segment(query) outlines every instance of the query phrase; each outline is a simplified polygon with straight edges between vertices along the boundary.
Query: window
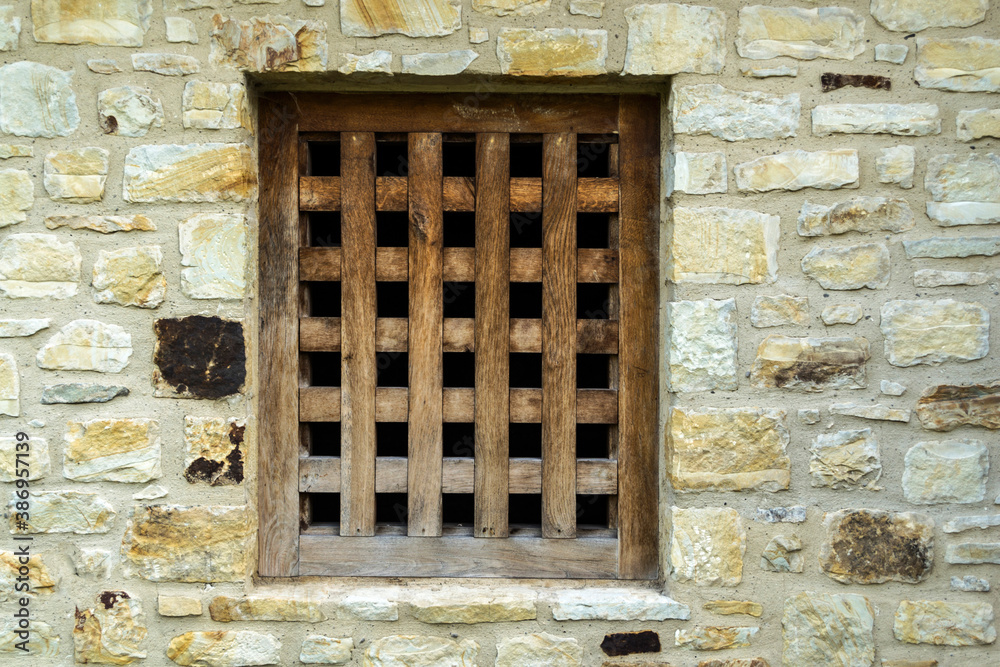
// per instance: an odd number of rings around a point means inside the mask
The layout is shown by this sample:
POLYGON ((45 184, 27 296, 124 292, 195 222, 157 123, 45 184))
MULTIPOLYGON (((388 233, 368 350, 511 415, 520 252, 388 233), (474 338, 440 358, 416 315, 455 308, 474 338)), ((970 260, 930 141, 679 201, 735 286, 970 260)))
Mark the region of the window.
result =
POLYGON ((259 564, 260 575, 526 577, 650 579, 658 575, 657 377, 659 106, 657 98, 634 95, 397 95, 267 93, 260 103, 259 564))

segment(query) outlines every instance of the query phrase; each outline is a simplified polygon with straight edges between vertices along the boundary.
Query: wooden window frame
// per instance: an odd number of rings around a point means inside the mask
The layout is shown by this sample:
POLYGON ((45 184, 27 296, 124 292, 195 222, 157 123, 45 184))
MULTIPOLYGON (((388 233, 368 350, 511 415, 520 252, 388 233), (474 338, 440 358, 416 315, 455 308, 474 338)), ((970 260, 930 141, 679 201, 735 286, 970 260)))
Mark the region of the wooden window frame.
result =
MULTIPOLYGON (((623 579, 656 579, 659 565, 658 374, 659 98, 645 95, 538 95, 392 94, 274 93, 260 95, 259 330, 258 574, 263 577, 318 576, 425 576, 623 579), (565 238, 548 236, 572 215, 575 247, 575 213, 582 194, 512 182, 498 137, 513 133, 545 133, 547 170, 575 169, 576 154, 559 143, 578 134, 617 133, 619 151, 617 281, 618 330, 623 332, 618 353, 617 415, 619 448, 617 458, 617 538, 562 539, 561 530, 573 536, 576 523, 560 524, 561 511, 544 513, 542 537, 521 537, 501 522, 491 523, 498 510, 477 501, 476 528, 485 536, 434 535, 433 506, 424 514, 410 506, 410 536, 373 534, 374 518, 361 509, 342 508, 341 536, 319 530, 300 533, 301 494, 317 475, 338 473, 338 489, 373 497, 376 485, 426 485, 440 494, 443 477, 471 482, 476 491, 489 491, 504 512, 509 489, 539 478, 537 467, 508 458, 503 448, 477 448, 475 465, 427 456, 380 470, 377 484, 373 447, 343 450, 338 470, 301 456, 299 417, 316 400, 340 400, 341 388, 300 388, 300 281, 310 270, 310 251, 300 248, 300 211, 321 205, 313 199, 340 197, 339 187, 376 194, 375 167, 343 170, 335 188, 302 187, 300 134, 341 132, 342 160, 363 160, 376 132, 407 133, 411 142, 433 141, 433 132, 478 133, 477 176, 493 170, 504 187, 467 191, 442 178, 440 160, 418 160, 410 169, 427 175, 431 187, 392 188, 399 183, 380 182, 378 197, 401 198, 412 207, 447 208, 449 201, 472 197, 480 210, 496 211, 496 215, 477 215, 477 233, 507 223, 507 202, 544 200, 544 252, 565 254, 565 266, 582 276, 597 269, 570 251, 565 238)), ((374 281, 377 270, 410 272, 411 328, 414 297, 427 307, 430 291, 414 286, 412 277, 430 271, 432 283, 450 270, 447 257, 422 250, 411 232, 409 259, 400 265, 356 242, 340 249, 341 260, 374 281)), ((332 333, 356 354, 374 354, 376 336, 372 292, 346 287, 342 299, 344 329, 332 333)), ((505 388, 512 414, 476 415, 476 434, 493 432, 519 409, 557 416, 560 406, 544 396, 566 397, 569 379, 547 372, 539 402, 505 388)), ((362 376, 358 392, 341 406, 342 430, 400 403, 362 376)), ((576 422, 543 421, 543 475, 560 475, 559 479, 587 478, 587 466, 545 445, 576 422)), ((504 281, 490 282, 488 259, 476 263, 477 314, 474 337, 509 323, 505 312, 488 322, 477 304, 504 281)), ((544 297, 543 336, 562 334, 577 324, 575 312, 559 308, 559 294, 544 297)), ((416 426, 440 424, 443 412, 468 409, 474 398, 450 392, 440 404, 422 408, 416 426)), ((345 197, 341 224, 357 226, 355 239, 373 238, 375 204, 354 211, 345 197)), ((428 318, 417 320, 417 335, 425 337, 433 355, 452 332, 442 332, 440 312, 430 308, 428 318)), ((485 386, 479 376, 507 363, 504 345, 477 361, 477 387, 485 386)), ((548 507, 560 507, 577 492, 572 483, 564 490, 542 491, 548 507)), ((481 248, 477 234, 476 253, 499 258, 510 252, 507 241, 481 248)), ((411 382, 430 382, 427 392, 441 391, 440 380, 413 377, 411 357, 411 382)), ((546 363, 565 368, 565 359, 553 359, 543 350, 546 363)), ((565 287, 578 281, 572 276, 550 283, 565 287)), ((519 270, 511 252, 511 272, 519 270)))

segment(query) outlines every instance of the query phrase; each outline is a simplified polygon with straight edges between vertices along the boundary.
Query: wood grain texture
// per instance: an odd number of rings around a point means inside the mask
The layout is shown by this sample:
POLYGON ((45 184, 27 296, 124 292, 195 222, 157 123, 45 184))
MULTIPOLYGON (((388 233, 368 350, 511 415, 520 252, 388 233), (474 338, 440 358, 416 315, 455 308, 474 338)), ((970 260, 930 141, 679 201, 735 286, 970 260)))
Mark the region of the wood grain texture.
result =
POLYGON ((375 134, 358 132, 341 134, 341 172, 344 186, 342 196, 342 252, 343 256, 342 285, 341 423, 342 479, 341 506, 341 534, 345 536, 372 536, 375 528, 375 393, 377 380, 375 340, 376 302, 375 212, 374 203, 375 173, 375 134))
POLYGON ((299 241, 299 216, 296 181, 298 176, 297 119, 291 98, 283 94, 266 94, 260 98, 260 149, 273 157, 260 165, 260 200, 258 289, 260 308, 260 320, 258 368, 261 379, 259 396, 258 517, 258 573, 266 577, 285 577, 298 575, 299 499, 297 488, 299 450, 297 325, 299 312, 298 267, 295 257, 299 241))
MULTIPOLYGON (((608 317, 616 323, 620 315, 620 286, 616 283, 608 286, 608 317)), ((608 216, 608 234, 609 248, 616 252, 620 249, 619 239, 620 235, 619 215, 615 213, 608 216)), ((609 358, 608 365, 608 388, 617 389, 619 385, 619 362, 616 350, 609 358)), ((611 425, 608 429, 608 458, 618 460, 619 444, 618 425, 611 425)), ((617 179, 620 170, 619 161, 619 147, 616 143, 608 147, 608 156, 609 176, 617 179)), ((612 529, 618 529, 618 499, 616 495, 608 501, 608 526, 612 529)))
POLYGON ((571 538, 576 536, 576 276, 576 204, 577 148, 574 134, 546 134, 543 141, 542 280, 542 413, 541 421, 542 487, 542 535, 547 538, 571 538))
POLYGON ((501 538, 508 536, 509 424, 511 414, 509 380, 510 221, 509 216, 510 191, 509 186, 510 155, 509 136, 505 134, 478 134, 475 165, 477 175, 475 273, 475 340, 478 351, 475 357, 474 431, 475 459, 474 537, 501 538))
POLYGON ((620 236, 620 327, 629 334, 621 340, 619 356, 619 412, 623 417, 619 424, 619 577, 625 579, 655 579, 658 567, 658 513, 649 509, 658 507, 657 463, 658 329, 658 264, 659 192, 659 102, 656 97, 625 95, 621 99, 619 146, 621 197, 619 218, 620 236))
POLYGON ((442 527, 442 487, 443 367, 442 344, 443 314, 442 250, 443 244, 442 184, 443 172, 441 134, 415 133, 409 135, 409 298, 408 369, 409 403, 408 426, 408 534, 415 537, 440 536, 442 527))

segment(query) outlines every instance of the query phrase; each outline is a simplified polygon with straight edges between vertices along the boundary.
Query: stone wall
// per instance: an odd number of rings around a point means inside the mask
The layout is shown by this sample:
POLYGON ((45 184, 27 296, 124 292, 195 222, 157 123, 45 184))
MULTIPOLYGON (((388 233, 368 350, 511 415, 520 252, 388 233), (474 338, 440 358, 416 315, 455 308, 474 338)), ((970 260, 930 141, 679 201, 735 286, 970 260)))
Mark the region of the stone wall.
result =
POLYGON ((0 477, 12 532, 0 544, 0 662, 35 666, 85 663, 167 665, 355 664, 376 665, 647 665, 757 667, 764 665, 983 665, 996 663, 994 609, 1000 549, 995 429, 1000 428, 1000 392, 989 317, 998 302, 1000 235, 1000 9, 983 0, 845 0, 837 6, 748 6, 728 0, 692 5, 580 0, 10 0, 0 10, 0 477), (662 229, 662 581, 652 586, 553 582, 255 581, 254 291, 256 220, 255 94, 275 85, 351 90, 647 90, 663 94, 665 200, 662 229), (30 518, 17 523, 17 432, 30 436, 30 518), (31 656, 18 658, 15 582, 30 578, 31 656), (34 555, 25 565, 13 552, 27 544, 34 555))

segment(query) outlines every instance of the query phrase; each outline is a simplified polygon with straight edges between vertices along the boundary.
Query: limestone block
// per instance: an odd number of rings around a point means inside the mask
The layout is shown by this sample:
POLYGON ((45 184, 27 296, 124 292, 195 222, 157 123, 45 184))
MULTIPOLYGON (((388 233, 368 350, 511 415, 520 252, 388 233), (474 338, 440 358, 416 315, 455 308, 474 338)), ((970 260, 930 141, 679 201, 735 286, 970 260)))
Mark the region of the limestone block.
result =
POLYGON ((875 48, 875 62, 888 62, 900 65, 904 63, 909 51, 908 45, 902 44, 878 44, 875 48))
POLYGON ((114 554, 109 550, 95 548, 75 547, 71 554, 72 563, 76 575, 81 578, 87 580, 99 581, 108 579, 116 561, 114 554))
POLYGON ((580 620, 627 621, 661 621, 673 619, 687 620, 691 617, 689 607, 655 591, 634 589, 585 588, 559 591, 552 595, 551 604, 553 618, 558 621, 580 620))
POLYGON ((703 605, 703 609, 712 613, 723 615, 747 615, 755 617, 760 617, 763 612, 763 606, 758 603, 749 601, 721 600, 707 601, 703 605))
POLYGON ((985 357, 989 347, 989 312, 978 303, 959 302, 951 299, 935 300, 896 300, 888 302, 881 307, 881 330, 885 337, 884 349, 887 361, 894 366, 906 367, 921 364, 935 365, 948 361, 969 361, 985 357))
POLYGON ((963 201, 1000 203, 1000 154, 989 153, 960 156, 952 154, 934 155, 928 160, 925 187, 936 202, 959 202, 963 201))
POLYGON ((973 256, 994 256, 1000 253, 1000 235, 991 237, 932 237, 924 239, 908 241, 903 241, 904 250, 908 259, 921 258, 961 258, 973 256))
POLYGON ((0 353, 0 415, 4 415, 16 417, 20 416, 20 395, 19 376, 16 361, 12 354, 0 353))
MULTIPOLYGON (((48 595, 55 591, 56 583, 44 561, 41 555, 31 555, 26 558, 16 551, 0 551, 0 602, 15 601, 24 596, 48 595), (16 587, 19 583, 27 582, 29 587, 26 591, 23 587, 16 587)), ((15 548, 22 546, 15 543, 15 548)))
POLYGON ((798 150, 766 156, 744 163, 738 164, 734 169, 738 190, 742 192, 766 192, 776 190, 786 190, 795 191, 808 187, 824 190, 838 189, 843 187, 858 188, 859 168, 857 151, 853 149, 837 149, 835 150, 810 152, 798 150))
POLYGON ((782 630, 784 643, 782 657, 784 665, 807 665, 815 667, 873 666, 875 657, 874 622, 875 609, 866 597, 854 594, 831 594, 811 592, 801 592, 786 599, 782 621, 782 630))
POLYGON ((461 0, 425 0, 421 2, 411 2, 407 0, 343 0, 340 4, 340 22, 342 34, 347 37, 375 37, 386 34, 402 34, 411 37, 426 37, 443 36, 453 33, 461 28, 461 0))
POLYGON ((15 6, 4 6, 0 8, 0 52, 16 51, 19 45, 19 37, 21 29, 21 17, 17 15, 15 6))
POLYGON ((19 157, 33 157, 34 154, 32 145, 26 144, 0 144, 0 159, 7 159, 19 157))
POLYGON ((866 488, 872 490, 879 490, 876 484, 882 473, 879 444, 871 429, 849 430, 821 434, 816 437, 809 450, 811 455, 809 467, 813 487, 829 487, 835 489, 866 488))
POLYGON ((570 77, 591 76, 605 74, 608 49, 607 31, 569 28, 529 29, 501 28, 497 40, 497 56, 500 62, 501 73, 514 76, 563 76, 570 77))
POLYGON ((94 300, 98 303, 112 303, 143 308, 157 308, 164 300, 166 293, 166 279, 162 272, 162 252, 159 246, 141 246, 109 251, 100 250, 93 269, 94 300))
MULTIPOLYGON (((489 41, 489 30, 486 28, 470 26, 469 29, 469 41, 473 44, 480 44, 489 41)), ((581 0, 585 2, 589 0, 581 0)))
POLYGON ((182 119, 184 128, 207 129, 245 129, 252 130, 252 123, 246 96, 245 86, 240 83, 226 84, 192 80, 185 85, 182 101, 182 119))
POLYGON ((852 325, 861 320, 863 313, 861 306, 854 304, 836 304, 824 308, 821 314, 821 319, 825 325, 830 326, 839 324, 852 325))
POLYGON ((959 110, 956 121, 958 139, 967 142, 986 137, 1000 138, 1000 109, 992 109, 982 108, 973 110, 959 110))
POLYGON ((804 557, 802 553, 803 546, 800 539, 795 536, 776 535, 767 544, 761 555, 760 568, 766 571, 785 573, 802 573, 804 569, 804 557))
POLYGON ((753 78, 792 77, 798 76, 798 63, 773 67, 760 67, 752 65, 746 65, 741 68, 741 73, 745 76, 753 78))
POLYGON ((778 243, 780 234, 779 217, 751 210, 716 207, 693 208, 676 207, 673 211, 672 241, 669 246, 670 258, 669 279, 676 283, 754 284, 771 283, 776 280, 778 243))
POLYGON ((881 149, 881 154, 876 160, 876 170, 879 183, 899 184, 902 189, 909 189, 913 187, 913 179, 915 160, 915 149, 911 146, 902 145, 893 147, 881 149))
POLYGON ((350 74, 358 72, 363 73, 381 73, 391 75, 392 52, 385 50, 376 50, 366 55, 346 54, 342 54, 346 62, 337 70, 343 74, 350 74))
POLYGON ((260 596, 235 598, 226 596, 217 596, 210 602, 209 609, 212 620, 218 622, 264 621, 301 622, 317 623, 327 620, 326 614, 321 610, 319 600, 306 597, 292 597, 260 596))
POLYGON ((960 578, 952 575, 950 582, 950 590, 966 592, 989 592, 991 589, 988 580, 969 575, 960 578))
POLYGON ((759 627, 737 626, 730 627, 720 626, 691 626, 693 627, 675 630, 675 646, 691 650, 718 650, 749 647, 753 639, 759 631, 759 627))
MULTIPOLYGON (((704 660, 698 663, 698 667, 770 667, 770 663, 763 658, 758 657, 756 658, 737 658, 704 660)), ((644 667, 657 667, 655 663, 644 665, 644 667)))
POLYGON ((45 297, 64 299, 74 296, 77 292, 82 259, 79 249, 75 243, 61 241, 54 235, 31 233, 9 235, 0 242, 0 291, 12 298, 45 297))
POLYGON ((476 52, 469 49, 439 53, 422 53, 410 55, 406 54, 402 56, 402 73, 411 74, 426 76, 445 76, 459 74, 467 69, 478 56, 476 52))
POLYGON ((834 133, 855 134, 889 134, 903 136, 925 136, 941 133, 941 121, 938 105, 925 103, 903 104, 883 104, 838 104, 818 105, 812 109, 812 124, 813 134, 817 136, 827 136, 834 133))
MULTIPOLYGON (((757 508, 754 515, 754 520, 767 523, 803 523, 806 519, 806 508, 803 506, 793 506, 791 507, 757 508)), ((800 413, 805 411, 799 410, 800 413)))
POLYGON ((12 492, 8 507, 10 530, 15 533, 69 533, 82 534, 107 533, 113 524, 116 513, 110 504, 95 493, 72 491, 33 491, 30 515, 26 525, 19 524, 15 516, 16 492, 12 492))
POLYGON ((773 492, 789 488, 791 461, 785 452, 790 438, 785 425, 786 412, 780 409, 748 408, 708 408, 696 409, 677 406, 671 410, 669 422, 668 463, 672 485, 675 492, 704 491, 731 491, 753 489, 773 492))
POLYGON ((679 192, 698 195, 702 194, 725 193, 728 188, 728 179, 726 158, 724 152, 696 153, 679 151, 674 154, 674 167, 673 171, 674 189, 679 192))
POLYGON ((199 40, 196 26, 193 22, 187 19, 176 17, 164 17, 167 41, 171 43, 186 43, 197 44, 199 40))
POLYGON ((801 422, 806 425, 812 425, 817 423, 820 421, 821 417, 820 411, 816 409, 798 409, 798 416, 801 422))
POLYGON ((742 579, 742 559, 746 549, 746 534, 739 514, 733 508, 698 508, 684 509, 673 506, 671 516, 672 525, 669 558, 672 578, 680 582, 689 582, 699 585, 737 586, 742 579))
POLYGON ((700 84, 678 87, 673 91, 671 113, 674 132, 678 134, 709 135, 732 142, 750 139, 775 139, 795 136, 801 112, 800 98, 797 92, 782 96, 756 91, 745 92, 727 89, 717 84, 700 84))
POLYGON ((157 600, 159 615, 169 617, 201 616, 203 612, 203 605, 201 599, 193 597, 178 595, 169 595, 159 594, 157 600))
POLYGON ((73 72, 33 62, 21 61, 0 67, 0 131, 18 136, 50 138, 68 136, 77 130, 80 119, 74 92, 71 86, 73 72))
POLYGON ((991 224, 1000 223, 1000 203, 970 202, 927 202, 926 209, 928 217, 942 227, 991 224))
POLYGON ((155 223, 144 215, 109 216, 105 215, 82 216, 78 215, 58 215, 45 217, 45 226, 49 229, 54 229, 65 227, 72 229, 87 229, 104 234, 109 234, 121 231, 155 231, 157 228, 155 223))
POLYGON ((98 121, 103 133, 129 137, 143 137, 153 128, 162 128, 164 123, 164 114, 160 101, 154 98, 150 89, 122 86, 101 91, 98 95, 98 121))
POLYGON ((1000 92, 1000 39, 989 39, 976 36, 961 38, 943 39, 917 38, 917 65, 913 74, 920 87, 962 92, 1000 92))
POLYGON ((18 646, 22 641, 18 633, 19 629, 17 619, 11 619, 0 626, 0 654, 14 654, 22 657, 26 655, 41 658, 55 658, 59 652, 60 636, 50 625, 32 618, 30 641, 27 645, 27 653, 18 646))
POLYGON ((41 349, 35 357, 39 368, 54 370, 86 370, 107 373, 118 373, 127 366, 132 352, 131 335, 117 325, 104 323, 94 320, 75 320, 62 327, 41 349))
POLYGON ((930 3, 919 0, 871 0, 871 13, 878 23, 889 30, 901 32, 914 32, 933 27, 968 27, 983 21, 989 5, 989 0, 960 0, 944 3, 930 3))
POLYGON ((924 644, 952 646, 967 646, 993 644, 997 635, 994 625, 994 614, 992 605, 983 602, 965 603, 924 600, 902 600, 894 616, 893 633, 897 640, 912 644, 924 644))
POLYGON ((182 266, 189 267, 181 270, 182 290, 187 297, 198 299, 243 299, 246 291, 246 279, 247 233, 245 216, 233 214, 198 214, 182 222, 179 227, 181 259, 182 266))
POLYGON ((826 535, 820 549, 820 564, 823 571, 833 579, 842 583, 875 584, 891 581, 917 583, 927 578, 933 563, 933 520, 922 514, 903 512, 896 513, 879 510, 860 509, 856 510, 842 510, 826 514, 824 521, 826 535))
POLYGON ((133 203, 176 202, 205 203, 227 201, 241 202, 251 198, 256 188, 256 171, 249 148, 243 144, 206 143, 182 145, 148 145, 131 148, 125 161, 123 195, 125 200, 133 203))
POLYGON ((721 72, 725 61, 726 16, 722 10, 710 7, 671 3, 657 4, 639 4, 626 8, 625 15, 628 25, 628 40, 623 75, 661 75, 682 73, 717 74, 721 72))
POLYGON ((420 622, 431 624, 467 624, 501 622, 511 622, 536 619, 537 615, 536 604, 537 594, 529 590, 508 589, 491 593, 470 589, 455 588, 444 591, 431 591, 415 593, 408 601, 411 613, 420 622))
POLYGON ((130 664, 137 660, 146 658, 147 654, 140 647, 148 632, 140 601, 124 591, 103 591, 97 595, 97 604, 92 608, 84 610, 76 609, 73 633, 75 659, 77 663, 130 664))
POLYGON ((801 266, 804 274, 820 283, 823 288, 832 290, 881 289, 888 285, 890 274, 890 258, 887 246, 881 243, 867 243, 857 245, 827 248, 815 247, 802 259, 801 266))
POLYGON ((64 451, 64 477, 81 482, 108 481, 136 483, 146 482, 162 476, 160 465, 161 456, 158 421, 146 419, 98 419, 85 422, 68 421, 64 451))
POLYGON ((34 201, 34 185, 28 172, 14 169, 0 170, 0 228, 26 221, 27 216, 26 212, 32 208, 34 201))
POLYGON ((803 60, 819 58, 850 60, 864 51, 864 18, 850 9, 839 7, 822 7, 814 9, 807 9, 792 7, 773 7, 758 5, 740 8, 739 14, 739 29, 736 40, 737 51, 741 57, 759 60, 787 56, 803 60))
POLYGON ((370 643, 364 654, 364 667, 433 667, 437 665, 447 665, 457 667, 474 667, 479 648, 477 643, 469 639, 457 641, 441 637, 412 635, 396 635, 381 638, 370 643))
POLYGON ((200 72, 200 63, 195 57, 186 55, 154 53, 136 53, 131 55, 131 60, 134 71, 139 72, 149 72, 165 76, 185 76, 200 72))
POLYGON ((708 299, 699 301, 674 301, 669 306, 670 337, 669 358, 669 376, 670 392, 690 392, 716 390, 734 390, 738 388, 737 371, 736 304, 734 299, 719 301, 708 299))
POLYGON ((361 592, 345 596, 337 605, 337 618, 367 621, 398 621, 398 591, 394 589, 367 589, 361 592))
POLYGON ((828 206, 807 201, 802 206, 797 223, 797 231, 800 236, 812 237, 856 232, 867 233, 877 231, 884 231, 898 233, 912 229, 915 225, 915 217, 907 201, 901 198, 864 196, 860 196, 828 206))
POLYGON ((201 631, 189 632, 173 637, 166 650, 166 656, 178 665, 194 667, 242 667, 250 665, 275 665, 282 664, 280 655, 281 647, 280 641, 272 635, 251 631, 201 631))
POLYGON ((346 664, 350 662, 354 643, 352 638, 335 638, 318 635, 309 635, 304 640, 300 649, 299 661, 306 664, 346 664))
POLYGON ((923 428, 936 431, 950 431, 960 426, 967 425, 977 426, 995 430, 1000 428, 1000 381, 984 384, 939 385, 928 387, 917 401, 916 412, 923 428))
POLYGON ((771 334, 760 345, 750 374, 751 386, 758 388, 778 388, 797 389, 809 392, 822 391, 826 389, 856 389, 867 387, 865 364, 870 357, 869 342, 863 337, 811 337, 797 338, 771 334))
POLYGON ((508 16, 530 16, 549 11, 551 4, 551 0, 473 0, 472 7, 475 11, 485 14, 499 17, 508 16))
MULTIPOLYGON (((254 17, 245 21, 226 17, 216 14, 212 18, 210 62, 217 66, 234 68, 252 72, 309 72, 326 71, 328 52, 325 22, 313 20, 299 20, 285 16, 265 17, 254 17)), ((340 4, 343 12, 345 7, 360 0, 346 0, 340 4)), ((395 3, 399 0, 380 0, 379 4, 395 3)), ((347 27, 344 23, 344 35, 348 35, 347 27)))
POLYGON ((1000 564, 1000 543, 961 543, 948 545, 945 557, 946 562, 950 564, 1000 564))
POLYGON ((894 396, 902 396, 906 391, 907 387, 899 383, 886 380, 881 380, 880 385, 880 391, 884 394, 894 396))
POLYGON ((230 418, 228 419, 204 418, 185 416, 184 440, 186 449, 185 468, 184 477, 190 483, 205 482, 212 486, 238 485, 244 480, 244 464, 246 457, 244 442, 246 423, 245 419, 230 418))
POLYGON ((117 64, 115 60, 106 58, 99 58, 97 59, 91 59, 86 62, 89 70, 95 73, 107 75, 121 72, 123 71, 117 64))
POLYGON ((47 42, 65 44, 88 44, 106 46, 142 46, 144 36, 149 27, 153 8, 153 0, 112 0, 98 3, 91 0, 31 0, 31 13, 34 38, 36 42, 47 42))
POLYGON ((153 374, 154 395, 165 397, 217 399, 243 392, 246 375, 246 347, 242 322, 216 317, 190 316, 183 318, 165 318, 154 321, 155 344, 153 358, 155 366, 153 374))
POLYGON ((807 325, 809 316, 809 302, 807 297, 797 297, 789 295, 775 295, 771 296, 762 295, 755 297, 751 312, 751 325, 757 328, 764 328, 782 326, 807 325))
POLYGON ((844 415, 873 420, 886 421, 909 422, 910 418, 910 410, 904 409, 895 409, 879 404, 838 403, 834 403, 829 406, 830 414, 844 415))
POLYGON ((981 441, 969 439, 939 441, 919 442, 907 451, 902 481, 904 495, 907 501, 916 504, 959 503, 980 503, 985 497, 989 463, 988 449, 981 441))
POLYGON ((240 581, 245 578, 247 570, 248 540, 253 534, 250 516, 245 506, 214 506, 136 505, 128 520, 121 550, 128 574, 153 581, 203 582, 240 581))
MULTIPOLYGON (((526 667, 530 666, 563 667, 581 667, 583 663, 583 649, 575 638, 555 636, 544 632, 502 640, 498 645, 496 667, 526 667)), ((463 667, 464 663, 454 663, 463 667)))
POLYGON ((94 146, 80 149, 58 152, 51 152, 46 155, 44 166, 44 186, 51 200, 77 203, 87 203, 99 201, 103 198, 109 163, 109 151, 94 146))
POLYGON ((594 18, 602 18, 605 4, 604 0, 570 0, 569 8, 570 14, 588 16, 594 18))

